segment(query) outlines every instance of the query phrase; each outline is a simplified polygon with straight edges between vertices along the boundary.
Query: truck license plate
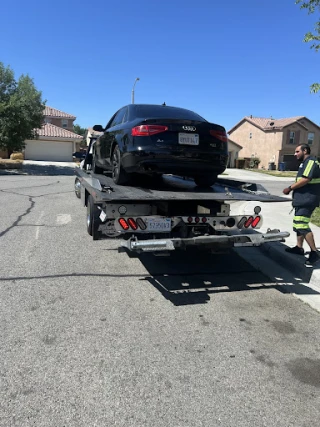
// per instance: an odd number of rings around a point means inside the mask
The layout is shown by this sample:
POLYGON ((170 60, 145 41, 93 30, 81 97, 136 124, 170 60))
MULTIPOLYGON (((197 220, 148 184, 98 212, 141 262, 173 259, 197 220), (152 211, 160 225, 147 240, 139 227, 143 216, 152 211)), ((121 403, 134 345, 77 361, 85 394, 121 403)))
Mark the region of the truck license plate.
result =
POLYGON ((179 144, 186 145, 199 145, 199 135, 197 134, 191 134, 183 133, 179 133, 179 144))
POLYGON ((169 218, 148 218, 146 222, 147 224, 147 230, 149 231, 153 231, 164 232, 171 231, 171 219, 169 218))

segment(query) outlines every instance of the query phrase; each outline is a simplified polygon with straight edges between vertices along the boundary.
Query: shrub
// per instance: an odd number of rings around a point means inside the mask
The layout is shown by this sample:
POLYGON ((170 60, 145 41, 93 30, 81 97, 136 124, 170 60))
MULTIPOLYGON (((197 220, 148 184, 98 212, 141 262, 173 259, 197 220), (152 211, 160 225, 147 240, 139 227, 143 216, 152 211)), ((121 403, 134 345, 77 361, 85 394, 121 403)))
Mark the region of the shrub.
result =
POLYGON ((10 159, 13 160, 24 160, 24 156, 23 153, 19 152, 15 152, 17 153, 13 153, 10 155, 10 159))
POLYGON ((250 160, 249 167, 252 168, 258 168, 259 165, 261 161, 259 158, 255 158, 254 157, 250 158, 250 160))

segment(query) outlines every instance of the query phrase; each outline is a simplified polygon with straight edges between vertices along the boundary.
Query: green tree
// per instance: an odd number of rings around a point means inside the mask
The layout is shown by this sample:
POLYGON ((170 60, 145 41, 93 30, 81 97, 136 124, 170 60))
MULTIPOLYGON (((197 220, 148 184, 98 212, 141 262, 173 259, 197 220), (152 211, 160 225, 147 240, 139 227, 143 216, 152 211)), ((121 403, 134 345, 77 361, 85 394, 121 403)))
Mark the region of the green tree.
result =
MULTIPOLYGON (((311 42, 310 48, 314 49, 317 52, 320 48, 320 19, 315 24, 314 32, 310 32, 306 33, 303 41, 308 43, 311 42)), ((300 9, 307 9, 309 14, 316 12, 320 12, 320 0, 307 0, 309 1, 301 0, 296 0, 296 4, 300 4, 300 9)), ((317 93, 320 89, 320 83, 313 83, 310 87, 311 93, 317 93)))
POLYGON ((84 136, 85 132, 86 132, 86 128, 82 128, 79 124, 74 124, 74 128, 73 128, 75 133, 79 135, 84 136))
POLYGON ((8 151, 9 155, 14 151, 19 151, 25 147, 24 141, 28 139, 33 139, 37 138, 37 130, 43 122, 43 112, 45 103, 42 99, 42 93, 36 89, 33 80, 27 75, 21 75, 17 81, 15 80, 14 73, 10 67, 6 67, 0 61, 0 148, 8 151))
POLYGON ((79 124, 74 124, 74 128, 73 128, 75 133, 79 135, 83 136, 83 138, 80 142, 80 147, 82 148, 86 148, 87 146, 86 141, 84 137, 87 130, 86 128, 82 128, 79 124))

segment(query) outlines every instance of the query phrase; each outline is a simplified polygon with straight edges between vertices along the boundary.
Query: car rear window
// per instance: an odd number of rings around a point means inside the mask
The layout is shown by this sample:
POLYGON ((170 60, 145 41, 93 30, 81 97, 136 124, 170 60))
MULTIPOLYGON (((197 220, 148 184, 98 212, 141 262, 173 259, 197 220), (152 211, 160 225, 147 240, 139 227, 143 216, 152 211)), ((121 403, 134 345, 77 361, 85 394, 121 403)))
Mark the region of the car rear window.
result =
POLYGON ((204 118, 197 114, 192 111, 180 108, 174 107, 165 106, 149 105, 135 105, 135 113, 136 117, 141 118, 165 118, 180 119, 184 119, 202 121, 206 121, 204 118))

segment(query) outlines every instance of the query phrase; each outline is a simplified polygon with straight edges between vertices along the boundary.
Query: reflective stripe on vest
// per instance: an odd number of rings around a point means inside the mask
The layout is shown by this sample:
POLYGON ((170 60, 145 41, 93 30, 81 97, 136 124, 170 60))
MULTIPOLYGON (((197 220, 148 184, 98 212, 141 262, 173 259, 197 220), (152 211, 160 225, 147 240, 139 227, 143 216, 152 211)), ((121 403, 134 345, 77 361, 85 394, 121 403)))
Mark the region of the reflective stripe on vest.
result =
MULTIPOLYGON (((308 181, 307 185, 310 184, 320 184, 320 178, 313 178, 309 183, 308 181)), ((304 178, 304 176, 302 177, 298 177, 296 181, 297 182, 303 178, 304 178)))

